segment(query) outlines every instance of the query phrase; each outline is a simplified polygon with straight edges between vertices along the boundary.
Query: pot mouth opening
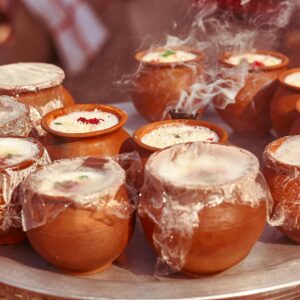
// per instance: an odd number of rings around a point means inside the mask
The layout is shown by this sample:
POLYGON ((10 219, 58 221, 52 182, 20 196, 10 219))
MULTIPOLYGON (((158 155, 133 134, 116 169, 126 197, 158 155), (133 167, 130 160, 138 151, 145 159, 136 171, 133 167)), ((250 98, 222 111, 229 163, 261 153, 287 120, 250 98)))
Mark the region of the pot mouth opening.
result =
POLYGON ((279 166, 283 166, 288 169, 288 168, 293 169, 300 169, 300 135, 295 136, 287 136, 276 140, 270 143, 266 148, 264 156, 267 160, 279 165, 279 166))
POLYGON ((96 137, 111 133, 121 128, 127 122, 127 114, 122 110, 113 106, 97 104, 78 104, 76 105, 70 106, 57 109, 50 112, 43 117, 41 124, 44 130, 52 135, 60 137, 79 139, 84 138, 96 137), (70 128, 74 129, 73 133, 70 128), (66 127, 66 131, 62 129, 66 127))
POLYGON ((195 189, 208 190, 221 188, 230 185, 240 183, 250 178, 255 178, 259 171, 259 163, 256 157, 251 153, 246 150, 233 146, 224 145, 215 143, 199 142, 191 143, 179 144, 159 151, 151 155, 146 165, 146 171, 158 180, 174 187, 189 189, 195 189))
POLYGON ((297 69, 291 69, 281 73, 278 78, 281 84, 295 90, 300 90, 300 68, 295 68, 297 69))

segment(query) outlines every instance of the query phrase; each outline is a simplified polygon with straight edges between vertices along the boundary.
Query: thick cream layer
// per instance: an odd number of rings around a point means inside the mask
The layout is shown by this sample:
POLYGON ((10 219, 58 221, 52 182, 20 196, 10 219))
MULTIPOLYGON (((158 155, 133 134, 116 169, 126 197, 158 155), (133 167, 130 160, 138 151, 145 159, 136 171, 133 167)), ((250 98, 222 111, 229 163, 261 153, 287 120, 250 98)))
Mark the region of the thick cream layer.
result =
POLYGON ((293 136, 295 137, 290 137, 284 142, 282 144, 275 152, 274 155, 273 153, 274 158, 281 162, 292 165, 300 167, 300 136, 293 136))
POLYGON ((91 132, 98 131, 110 128, 118 124, 119 120, 117 116, 111 113, 98 110, 92 111, 83 111, 73 112, 69 114, 58 117, 50 123, 50 128, 56 131, 67 133, 86 133, 91 132))
POLYGON ((282 63, 282 60, 276 57, 269 55, 259 54, 249 53, 245 53, 245 54, 230 56, 226 61, 229 63, 233 65, 238 65, 242 63, 243 61, 247 61, 250 64, 257 64, 258 67, 265 66, 274 66, 278 65, 282 63))
POLYGON ((0 165, 6 167, 17 164, 21 163, 23 161, 30 159, 35 159, 39 151, 39 149, 37 145, 33 143, 26 139, 11 138, 0 138, 0 165))
POLYGON ((287 76, 286 76, 284 81, 288 84, 296 87, 300 87, 300 72, 295 72, 297 73, 293 73, 287 76))
POLYGON ((171 182, 175 185, 180 186, 202 186, 207 187, 227 184, 236 181, 244 176, 254 167, 258 169, 258 162, 256 158, 248 153, 238 148, 215 144, 203 143, 194 143, 189 146, 183 144, 174 146, 154 155, 150 161, 150 166, 159 177, 171 182))
POLYGON ((193 53, 185 51, 179 50, 164 50, 162 51, 157 51, 149 52, 143 56, 142 61, 147 62, 167 63, 178 62, 184 62, 192 60, 196 58, 198 56, 193 53))
POLYGON ((213 131, 208 128, 201 126, 191 126, 183 124, 173 124, 169 125, 164 125, 158 128, 151 131, 143 136, 141 140, 144 144, 154 147, 159 148, 163 148, 177 144, 182 143, 188 142, 205 141, 218 142, 219 138, 216 132, 213 131))

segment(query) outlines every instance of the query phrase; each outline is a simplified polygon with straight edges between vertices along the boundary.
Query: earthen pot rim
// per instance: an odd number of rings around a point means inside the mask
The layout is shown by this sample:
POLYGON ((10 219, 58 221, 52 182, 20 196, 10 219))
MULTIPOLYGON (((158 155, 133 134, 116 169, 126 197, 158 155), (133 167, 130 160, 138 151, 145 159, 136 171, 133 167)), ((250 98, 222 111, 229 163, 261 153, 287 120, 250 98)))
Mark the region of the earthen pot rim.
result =
POLYGON ((43 117, 41 123, 42 128, 51 135, 59 137, 68 138, 80 139, 85 138, 89 138, 101 136, 112 133, 116 131, 121 128, 126 122, 128 117, 127 113, 123 110, 114 106, 109 105, 97 104, 75 104, 75 105, 59 108, 50 112, 43 117), (57 131, 51 128, 50 127, 50 122, 59 116, 65 115, 69 114, 73 112, 84 111, 93 111, 97 109, 102 111, 111 113, 117 116, 119 120, 118 124, 103 130, 93 131, 94 132, 76 133, 68 133, 57 131))
POLYGON ((224 190, 233 185, 236 186, 245 182, 249 180, 249 178, 254 179, 258 175, 259 171, 259 162, 256 156, 252 153, 245 149, 241 148, 231 145, 221 144, 213 142, 191 142, 179 144, 162 149, 151 154, 145 166, 145 173, 151 174, 149 175, 154 178, 163 184, 163 185, 172 187, 178 189, 194 191, 203 191, 220 190, 224 190), (168 151, 171 148, 188 146, 197 144, 201 145, 201 144, 213 146, 225 147, 229 147, 234 148, 241 152, 248 157, 251 164, 246 172, 239 177, 233 180, 227 182, 223 184, 207 185, 185 185, 177 184, 170 180, 164 178, 152 170, 150 170, 150 164, 154 158, 164 151, 168 151))
POLYGON ((38 146, 38 151, 35 156, 31 159, 27 159, 19 163, 10 165, 8 166, 0 166, 0 173, 6 172, 4 171, 8 169, 15 171, 19 171, 27 168, 32 165, 36 162, 41 159, 44 154, 45 150, 44 146, 39 141, 35 139, 30 137, 26 137, 10 135, 5 135, 7 136, 0 136, 0 139, 6 138, 10 138, 21 139, 26 140, 38 146))
POLYGON ((273 141, 267 145, 264 151, 263 156, 264 164, 268 167, 272 168, 277 168, 281 170, 284 170, 288 172, 295 171, 300 171, 300 164, 299 166, 286 163, 279 160, 274 156, 275 151, 286 141, 290 138, 296 137, 294 136, 285 136, 273 141))
MULTIPOLYGON (((226 143, 228 140, 228 133, 221 127, 213 123, 208 122, 200 120, 182 119, 173 119, 171 120, 164 120, 151 123, 145 125, 139 128, 134 132, 133 137, 134 142, 139 146, 144 149, 152 153, 164 149, 151 146, 144 143, 142 141, 143 136, 148 133, 162 126, 167 125, 173 125, 182 124, 192 126, 200 126, 205 127, 217 133, 219 139, 218 143, 226 143)), ((166 147, 165 149, 170 147, 166 147)))
POLYGON ((189 47, 181 46, 183 47, 163 47, 151 48, 137 52, 134 56, 136 61, 137 61, 144 66, 158 68, 180 66, 184 67, 190 64, 202 62, 204 59, 204 55, 202 51, 189 47), (163 50, 181 50, 189 52, 196 55, 196 58, 188 60, 181 62, 148 62, 142 61, 143 56, 150 52, 161 51, 163 50))
POLYGON ((296 73, 300 73, 300 68, 292 68, 294 69, 290 69, 279 74, 278 79, 280 83, 280 84, 293 90, 300 91, 300 87, 295 86, 287 83, 285 80, 287 76, 296 73))
POLYGON ((232 64, 225 60, 234 55, 244 54, 243 53, 264 54, 269 55, 278 58, 279 58, 283 61, 281 63, 273 66, 269 66, 257 67, 255 69, 250 67, 249 70, 250 72, 254 72, 255 70, 256 69, 264 71, 271 71, 283 68, 288 66, 289 62, 289 58, 285 55, 279 52, 277 52, 269 50, 251 50, 247 51, 241 51, 243 52, 235 51, 228 51, 223 53, 219 59, 220 63, 228 67, 229 67, 233 68, 238 66, 233 64, 232 64))

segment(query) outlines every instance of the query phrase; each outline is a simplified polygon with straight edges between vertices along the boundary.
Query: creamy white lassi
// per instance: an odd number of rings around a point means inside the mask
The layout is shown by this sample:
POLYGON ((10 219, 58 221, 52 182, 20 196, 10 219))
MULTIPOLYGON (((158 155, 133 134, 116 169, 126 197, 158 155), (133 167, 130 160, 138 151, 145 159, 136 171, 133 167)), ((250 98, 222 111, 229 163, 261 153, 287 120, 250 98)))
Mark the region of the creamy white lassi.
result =
POLYGON ((195 54, 187 51, 179 50, 174 50, 170 49, 170 50, 166 49, 166 50, 147 52, 142 58, 142 61, 147 62, 165 63, 180 62, 186 62, 194 59, 198 56, 195 54))
POLYGON ((95 109, 94 111, 78 111, 57 117, 56 119, 52 120, 50 124, 50 128, 56 131, 67 133, 85 133, 98 131, 110 128, 118 124, 119 120, 117 116, 111 113, 95 109))
POLYGON ((280 145, 278 149, 274 152, 273 157, 277 160, 284 163, 291 165, 298 166, 300 166, 300 136, 294 136, 290 137, 280 145))
POLYGON ((218 142, 219 138, 218 134, 214 131, 206 127, 200 126, 193 126, 182 124, 169 124, 171 125, 166 124, 155 129, 144 135, 141 140, 144 144, 154 147, 159 148, 163 148, 177 144, 181 143, 190 142, 203 141, 218 142))
POLYGON ((285 77, 284 81, 288 84, 296 87, 300 87, 300 72, 297 72, 290 74, 285 77))
POLYGON ((267 67, 274 66, 278 65, 282 63, 282 59, 269 55, 264 54, 252 53, 243 53, 245 54, 234 55, 229 57, 229 58, 225 61, 233 65, 238 65, 245 61, 252 65, 256 67, 267 67))

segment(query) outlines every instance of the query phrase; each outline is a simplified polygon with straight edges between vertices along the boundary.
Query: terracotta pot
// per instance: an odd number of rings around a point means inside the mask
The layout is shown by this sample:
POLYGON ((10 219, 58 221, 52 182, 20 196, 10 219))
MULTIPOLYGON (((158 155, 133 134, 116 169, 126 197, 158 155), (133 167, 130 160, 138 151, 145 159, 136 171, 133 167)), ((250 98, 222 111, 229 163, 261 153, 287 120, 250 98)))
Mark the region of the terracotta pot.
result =
POLYGON ((50 156, 53 160, 83 156, 113 156, 123 152, 129 152, 135 149, 134 144, 130 136, 122 127, 125 123, 127 119, 127 114, 122 110, 112 106, 96 104, 80 104, 58 109, 47 114, 42 120, 41 124, 43 128, 48 134, 42 138, 42 142, 46 147, 50 156), (84 133, 66 133, 54 130, 50 128, 50 122, 60 116, 79 111, 93 111, 96 109, 111 113, 117 116, 119 120, 118 124, 110 128, 104 130, 84 133))
POLYGON ((21 209, 18 191, 18 186, 22 180, 43 163, 44 148, 36 139, 21 137, 8 136, 2 137, 0 139, 10 138, 19 139, 25 139, 38 146, 38 153, 30 159, 25 160, 19 163, 5 167, 4 165, 0 167, 0 172, 2 177, 0 189, 0 207, 1 205, 0 214, 0 245, 17 243, 26 239, 26 236, 22 229, 20 221, 21 216, 20 213, 21 209), (2 181, 7 180, 6 184, 2 181))
POLYGON ((150 146, 142 142, 142 138, 147 134, 153 130, 157 129, 168 124, 172 125, 181 124, 193 126, 202 126, 210 129, 217 133, 220 143, 226 143, 228 139, 228 135, 226 131, 221 127, 215 124, 199 120, 181 119, 176 119, 172 120, 165 120, 152 123, 146 125, 136 130, 133 135, 134 142, 136 143, 138 152, 143 159, 147 158, 156 151, 160 150, 160 148, 150 146))
POLYGON ((282 73, 279 77, 279 85, 278 89, 275 94, 271 103, 270 113, 273 127, 278 135, 281 136, 288 135, 293 125, 293 123, 297 116, 296 105, 297 102, 300 98, 300 87, 293 86, 285 82, 287 76, 296 73, 300 73, 300 68, 296 69, 292 69, 282 73))
MULTIPOLYGON (((142 61, 143 57, 149 50, 136 53, 135 58, 140 65, 138 73, 135 78, 133 90, 131 94, 134 106, 141 115, 150 121, 157 121, 162 120, 167 113, 166 109, 171 105, 178 102, 183 91, 189 91, 192 84, 195 83, 196 79, 202 72, 202 66, 203 54, 197 50, 186 48, 176 48, 173 50, 186 50, 198 56, 196 58, 184 63, 180 62, 176 63, 168 63, 146 62, 142 61)), ((159 51, 164 49, 158 48, 156 49, 151 49, 151 51, 159 51)), ((199 115, 202 115, 204 109, 199 110, 199 115)))
MULTIPOLYGON (((264 172, 267 182, 270 188, 274 203, 271 218, 276 221, 274 223, 278 229, 295 242, 300 244, 300 220, 299 216, 300 204, 299 205, 300 186, 299 177, 300 165, 293 165, 283 162, 274 156, 278 148, 285 142, 294 137, 284 137, 270 143, 266 148, 263 155, 265 165, 264 172), (276 220, 279 219, 279 224, 276 220)), ((298 150, 291 147, 290 150, 298 150)), ((293 136, 299 138, 300 136, 293 136)), ((270 225, 273 225, 272 221, 270 225)))
MULTIPOLYGON (((266 221, 266 202, 269 193, 265 191, 259 196, 253 191, 261 189, 265 182, 259 171, 259 165, 255 156, 244 150, 231 146, 199 142, 195 143, 177 145, 157 152, 151 155, 145 167, 145 182, 142 190, 139 208, 139 213, 145 234, 159 257, 175 269, 192 276, 220 272, 238 263, 247 256, 262 232, 266 221), (157 172, 158 168, 165 168, 159 160, 159 157, 167 158, 169 152, 172 163, 177 164, 176 160, 181 154, 190 151, 199 157, 206 146, 213 151, 218 148, 222 149, 228 149, 227 154, 231 151, 236 151, 239 156, 249 160, 250 166, 243 176, 227 183, 206 186, 200 183, 196 185, 190 184, 177 183, 157 172), (161 165, 155 168, 155 161, 161 165)), ((214 162, 218 172, 222 172, 219 163, 217 157, 214 162)), ((195 165, 194 160, 189 161, 185 160, 180 163, 195 165)), ((174 171, 170 170, 170 174, 174 171)))
MULTIPOLYGON (((271 128, 271 123, 269 115, 270 103, 278 85, 276 80, 279 74, 287 68, 289 60, 286 56, 280 53, 266 50, 254 51, 259 54, 267 54, 282 59, 282 63, 274 66, 267 66, 251 68, 250 66, 249 72, 245 79, 245 84, 239 91, 235 98, 235 103, 228 104, 224 109, 219 108, 219 103, 223 103, 226 99, 224 95, 219 95, 215 100, 217 111, 222 120, 228 124, 237 134, 249 134, 264 135, 268 133, 271 128)), ((234 68, 235 66, 228 63, 226 60, 235 53, 227 52, 223 56, 220 61, 221 65, 227 68, 234 68)), ((238 82, 242 79, 239 78, 240 74, 236 74, 236 77, 224 78, 224 79, 238 82)))
MULTIPOLYGON (((125 174, 120 186, 110 185, 99 191, 94 189, 94 194, 80 194, 80 191, 72 196, 68 194, 56 196, 44 193, 42 190, 38 189, 33 192, 32 188, 27 186, 24 191, 30 195, 22 204, 25 217, 25 225, 30 225, 27 231, 27 236, 34 249, 47 261, 63 271, 74 275, 95 273, 103 270, 109 267, 116 258, 123 252, 127 245, 132 234, 134 225, 134 213, 131 211, 125 211, 123 215, 120 206, 128 207, 130 205, 127 192, 125 185, 125 174), (77 199, 82 196, 87 198, 81 202, 77 199), (35 216, 41 216, 40 219, 35 216)), ((93 168, 96 172, 100 171, 106 159, 93 159, 93 168), (97 161, 101 162, 97 166, 97 161)), ((108 177, 116 175, 114 173, 106 174, 106 179, 111 180, 108 177)), ((63 161, 58 161, 48 167, 58 165, 63 161)), ((86 161, 83 165, 85 169, 90 166, 86 161)), ((34 177, 28 180, 35 181, 34 177)), ((120 170, 125 173, 119 165, 120 170)), ((34 175, 38 176, 39 172, 34 175)))
POLYGON ((17 102, 16 98, 8 96, 0 96, 0 112, 1 116, 0 121, 0 136, 14 135, 17 136, 29 136, 33 128, 32 123, 30 119, 30 111, 28 106, 21 103, 17 102))
POLYGON ((290 132, 290 135, 300 135, 300 100, 298 100, 296 104, 296 107, 297 115, 294 121, 292 128, 290 132))
POLYGON ((74 100, 68 91, 63 87, 62 83, 65 77, 64 71, 60 68, 54 65, 41 63, 19 63, 15 64, 11 64, 0 66, 0 95, 8 95, 16 97, 21 102, 30 106, 35 107, 42 116, 53 109, 64 106, 68 106, 74 104, 74 100), (28 79, 33 77, 33 79, 28 79))

